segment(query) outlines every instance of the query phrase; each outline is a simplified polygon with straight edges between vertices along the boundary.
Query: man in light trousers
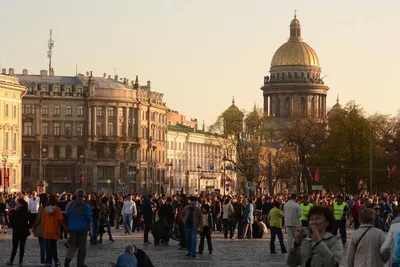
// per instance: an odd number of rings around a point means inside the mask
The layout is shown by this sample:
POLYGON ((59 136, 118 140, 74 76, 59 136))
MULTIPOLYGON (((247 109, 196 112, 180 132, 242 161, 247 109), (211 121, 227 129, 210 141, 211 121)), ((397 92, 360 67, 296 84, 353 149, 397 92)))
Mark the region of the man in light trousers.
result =
POLYGON ((131 234, 133 218, 136 218, 137 214, 137 211, 135 201, 134 203, 133 199, 132 195, 128 195, 125 200, 123 206, 121 213, 123 218, 123 223, 125 230, 125 234, 131 234))
POLYGON ((287 246, 289 249, 293 247, 294 239, 294 235, 297 228, 301 225, 300 218, 302 216, 302 212, 300 206, 296 201, 296 194, 292 194, 289 201, 285 204, 283 208, 285 225, 287 233, 287 246))

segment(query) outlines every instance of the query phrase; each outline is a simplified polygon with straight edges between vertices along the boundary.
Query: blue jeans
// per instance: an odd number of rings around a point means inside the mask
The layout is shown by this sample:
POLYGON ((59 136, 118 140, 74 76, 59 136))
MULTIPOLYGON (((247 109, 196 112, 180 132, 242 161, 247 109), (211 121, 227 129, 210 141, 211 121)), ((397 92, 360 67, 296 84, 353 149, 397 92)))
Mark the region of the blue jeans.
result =
POLYGON ((91 244, 93 244, 97 242, 97 239, 99 227, 99 220, 97 220, 93 219, 92 226, 92 236, 90 237, 91 241, 91 244))
POLYGON ((188 253, 192 256, 196 256, 197 240, 197 236, 198 232, 197 229, 193 228, 189 228, 185 227, 185 231, 186 241, 188 253))
POLYGON ((40 248, 40 259, 41 263, 45 263, 46 248, 45 243, 45 239, 41 237, 38 237, 38 240, 40 248))
POLYGON ((123 223, 125 231, 125 233, 130 233, 132 229, 132 227, 133 215, 131 214, 125 214, 124 212, 123 217, 123 223))
POLYGON ((57 250, 57 240, 49 239, 45 239, 46 255, 46 260, 45 262, 46 266, 52 266, 52 262, 54 259, 54 263, 58 263, 59 262, 57 250))

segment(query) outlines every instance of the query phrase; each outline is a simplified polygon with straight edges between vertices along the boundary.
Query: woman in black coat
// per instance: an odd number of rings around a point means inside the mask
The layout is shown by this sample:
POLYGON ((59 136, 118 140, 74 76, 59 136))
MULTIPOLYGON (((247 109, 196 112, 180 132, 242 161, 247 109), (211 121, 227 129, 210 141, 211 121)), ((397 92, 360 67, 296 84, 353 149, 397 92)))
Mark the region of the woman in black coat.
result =
POLYGON ((20 249, 19 254, 19 263, 22 264, 24 255, 25 246, 27 239, 30 234, 29 227, 29 220, 28 203, 22 199, 18 199, 17 209, 14 211, 10 217, 11 226, 13 230, 12 237, 12 251, 10 260, 7 264, 7 266, 12 266, 15 257, 17 252, 18 244, 20 249))

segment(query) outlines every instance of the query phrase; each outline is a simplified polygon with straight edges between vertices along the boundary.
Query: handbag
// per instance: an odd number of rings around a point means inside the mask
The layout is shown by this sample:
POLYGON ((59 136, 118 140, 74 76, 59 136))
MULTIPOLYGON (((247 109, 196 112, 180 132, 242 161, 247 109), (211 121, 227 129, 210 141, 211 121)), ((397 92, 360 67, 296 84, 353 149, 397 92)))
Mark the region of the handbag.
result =
MULTIPOLYGON (((365 231, 357 242, 355 246, 355 253, 357 253, 357 249, 360 242, 365 235, 372 227, 367 227, 369 228, 365 231)), ((354 267, 355 256, 353 259, 353 265, 354 267)))

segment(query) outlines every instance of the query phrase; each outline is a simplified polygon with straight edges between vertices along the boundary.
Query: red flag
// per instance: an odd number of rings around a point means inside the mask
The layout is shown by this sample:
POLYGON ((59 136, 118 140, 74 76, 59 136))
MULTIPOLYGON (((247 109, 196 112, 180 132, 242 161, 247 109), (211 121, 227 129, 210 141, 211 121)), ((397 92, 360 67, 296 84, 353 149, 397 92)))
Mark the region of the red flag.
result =
POLYGON ((320 176, 319 169, 316 169, 314 176, 314 180, 315 182, 319 182, 320 180, 320 176))
POLYGON ((389 173, 391 175, 395 174, 397 171, 397 167, 395 164, 391 169, 389 173))

